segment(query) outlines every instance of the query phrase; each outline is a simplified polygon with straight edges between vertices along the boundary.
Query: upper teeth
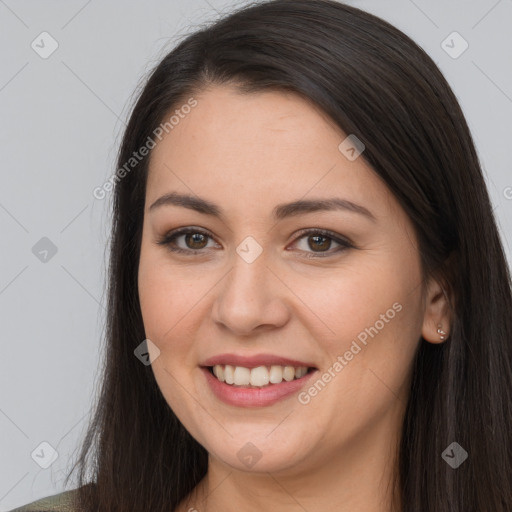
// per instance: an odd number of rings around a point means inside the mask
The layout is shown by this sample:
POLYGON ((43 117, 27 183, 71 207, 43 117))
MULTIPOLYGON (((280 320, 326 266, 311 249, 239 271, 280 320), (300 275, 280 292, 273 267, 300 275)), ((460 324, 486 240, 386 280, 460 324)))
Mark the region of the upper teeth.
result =
POLYGON ((244 367, 228 365, 214 365, 213 372, 217 379, 228 384, 241 386, 250 385, 260 387, 268 385, 269 383, 276 384, 281 383, 283 379, 287 381, 291 381, 295 378, 299 378, 305 375, 308 371, 308 367, 299 367, 274 365, 269 367, 263 366, 257 367, 252 369, 244 367))

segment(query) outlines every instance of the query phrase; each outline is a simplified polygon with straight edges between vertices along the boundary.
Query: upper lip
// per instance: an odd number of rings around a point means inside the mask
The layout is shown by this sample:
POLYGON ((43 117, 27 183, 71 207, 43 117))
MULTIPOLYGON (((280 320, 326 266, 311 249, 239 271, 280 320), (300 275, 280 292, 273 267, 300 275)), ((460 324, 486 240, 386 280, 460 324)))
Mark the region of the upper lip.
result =
POLYGON ((202 362, 200 366, 208 367, 218 365, 226 365, 239 366, 249 368, 253 368, 261 366, 270 366, 275 365, 299 367, 315 367, 312 363, 291 359, 285 357, 269 354, 259 354, 251 356, 245 356, 225 353, 211 357, 202 362))

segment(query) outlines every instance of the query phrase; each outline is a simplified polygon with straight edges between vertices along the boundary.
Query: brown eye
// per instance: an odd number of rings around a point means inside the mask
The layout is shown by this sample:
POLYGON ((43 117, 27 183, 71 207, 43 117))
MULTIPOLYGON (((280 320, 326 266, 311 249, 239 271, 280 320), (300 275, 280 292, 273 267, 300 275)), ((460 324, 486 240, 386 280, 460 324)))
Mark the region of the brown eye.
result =
POLYGON ((203 249, 206 245, 208 236, 198 232, 199 233, 190 233, 183 235, 186 244, 188 248, 193 249, 203 249))
POLYGON ((322 236, 309 236, 308 239, 308 245, 312 250, 316 250, 317 249, 323 252, 329 249, 332 240, 328 237, 322 236))
POLYGON ((171 252, 184 253, 194 255, 198 255, 205 254, 203 250, 208 248, 207 245, 210 239, 214 240, 210 235, 198 229, 187 228, 183 228, 167 234, 156 242, 160 245, 166 246, 171 252), (180 243, 177 243, 182 239, 184 240, 180 243))
POLYGON ((352 243, 336 234, 329 231, 318 229, 303 231, 301 236, 297 238, 295 244, 297 244, 300 251, 304 253, 303 257, 312 258, 316 258, 327 257, 347 250, 355 247, 352 243), (333 243, 339 246, 331 250, 333 243), (300 247, 301 243, 307 240, 307 243, 300 247))

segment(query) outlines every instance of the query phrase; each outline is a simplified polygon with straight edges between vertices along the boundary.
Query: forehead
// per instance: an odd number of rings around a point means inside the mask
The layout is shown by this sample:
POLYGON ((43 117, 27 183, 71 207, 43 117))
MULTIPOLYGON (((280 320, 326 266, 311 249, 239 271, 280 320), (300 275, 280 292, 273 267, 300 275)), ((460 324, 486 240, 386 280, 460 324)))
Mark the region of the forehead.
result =
POLYGON ((361 157, 351 162, 337 148, 347 136, 322 110, 297 94, 278 91, 270 91, 242 94, 232 87, 216 86, 193 96, 197 102, 196 106, 180 116, 179 121, 157 144, 152 151, 147 188, 148 203, 162 194, 174 191, 214 198, 216 202, 247 211, 255 202, 270 209, 277 204, 309 196, 313 197, 338 195, 357 202, 372 204, 373 208, 386 207, 382 201, 389 199, 387 189, 375 173, 361 157))

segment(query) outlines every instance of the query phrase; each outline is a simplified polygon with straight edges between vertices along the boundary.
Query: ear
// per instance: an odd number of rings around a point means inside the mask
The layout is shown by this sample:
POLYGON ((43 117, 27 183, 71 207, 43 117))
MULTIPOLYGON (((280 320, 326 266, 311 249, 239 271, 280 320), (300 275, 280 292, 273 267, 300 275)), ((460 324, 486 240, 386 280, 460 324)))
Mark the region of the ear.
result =
POLYGON ((452 309, 449 291, 449 287, 444 282, 443 284, 434 278, 431 278, 427 284, 424 302, 424 316, 422 330, 422 336, 428 342, 437 344, 442 343, 448 339, 452 321, 452 317, 451 313, 452 309))

